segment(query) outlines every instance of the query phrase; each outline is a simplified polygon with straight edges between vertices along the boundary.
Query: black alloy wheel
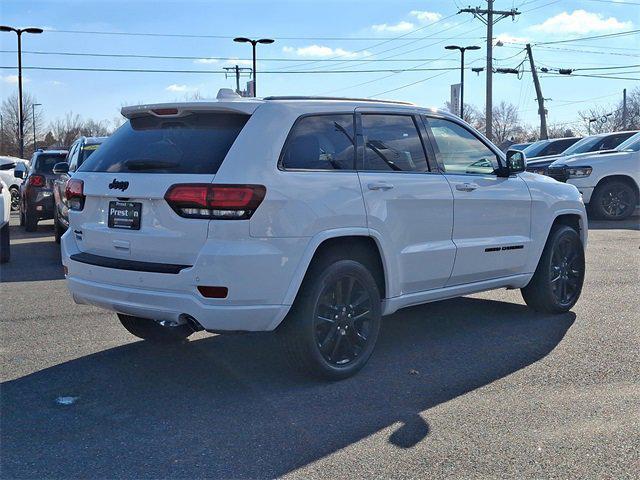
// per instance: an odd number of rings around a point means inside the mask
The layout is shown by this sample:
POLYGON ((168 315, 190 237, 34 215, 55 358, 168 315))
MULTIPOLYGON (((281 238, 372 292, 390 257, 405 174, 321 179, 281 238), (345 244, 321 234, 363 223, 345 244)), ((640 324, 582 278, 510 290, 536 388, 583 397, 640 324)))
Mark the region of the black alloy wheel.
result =
POLYGON ((554 249, 552 254, 550 274, 550 282, 552 287, 552 291, 559 305, 571 305, 575 302, 575 298, 579 293, 581 288, 584 265, 580 258, 579 253, 574 247, 574 243, 572 237, 565 236, 560 238, 554 249))
POLYGON ((317 347, 325 360, 332 365, 342 366, 354 361, 363 351, 366 347, 372 332, 373 325, 372 310, 372 299, 364 285, 354 276, 349 274, 336 278, 332 283, 327 285, 320 296, 317 304, 314 319, 314 328, 317 347))

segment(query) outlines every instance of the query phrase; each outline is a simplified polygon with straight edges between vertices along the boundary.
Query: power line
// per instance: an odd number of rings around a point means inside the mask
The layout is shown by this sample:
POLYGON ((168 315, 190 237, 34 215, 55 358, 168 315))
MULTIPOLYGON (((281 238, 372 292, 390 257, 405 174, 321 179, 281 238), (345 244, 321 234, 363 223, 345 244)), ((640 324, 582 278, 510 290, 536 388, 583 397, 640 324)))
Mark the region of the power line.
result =
POLYGON ((403 85, 399 87, 375 94, 368 97, 369 98, 373 98, 402 89, 427 81, 445 74, 447 72, 443 72, 438 74, 407 84, 403 85))
MULTIPOLYGON (((89 30, 70 30, 44 29, 48 33, 78 34, 99 35, 128 36, 142 36, 155 37, 178 38, 199 38, 222 39, 233 39, 238 35, 221 35, 199 34, 164 33, 142 32, 93 31, 89 30)), ((399 40, 415 32, 432 25, 430 24, 397 37, 385 37, 375 36, 367 37, 363 36, 359 37, 335 36, 285 36, 271 37, 277 40, 309 40, 340 41, 365 41, 388 40, 390 41, 399 40)), ((477 39, 484 37, 458 37, 456 38, 477 39)), ((408 37, 411 38, 419 38, 417 37, 408 37)))
MULTIPOLYGON (((209 70, 189 70, 167 69, 148 69, 126 68, 76 67, 23 66, 22 68, 26 70, 76 71, 97 72, 115 72, 138 73, 173 73, 196 74, 225 74, 225 71, 209 70)), ((282 71, 278 70, 264 71, 259 72, 262 74, 339 74, 362 73, 409 72, 434 71, 450 71, 459 70, 459 67, 442 67, 440 68, 415 68, 393 69, 346 70, 318 70, 282 71)), ((15 66, 0 66, 0 69, 15 69, 15 66)))
POLYGON ((636 34, 640 32, 640 28, 635 30, 632 30, 621 32, 591 36, 576 38, 572 39, 552 41, 546 42, 539 42, 535 45, 548 45, 562 43, 567 43, 580 41, 594 39, 611 38, 636 34))
POLYGON ((620 5, 630 5, 628 6, 640 5, 640 3, 627 1, 615 0, 587 0, 589 1, 602 3, 606 3, 620 5))
MULTIPOLYGON (((188 60, 210 60, 236 62, 241 61, 249 61, 252 59, 242 59, 231 57, 193 56, 148 55, 146 54, 124 54, 102 53, 68 52, 34 51, 26 51, 22 50, 23 54, 43 55, 64 56, 95 57, 100 58, 104 57, 109 58, 134 58, 157 59, 188 60)), ((386 59, 371 59, 367 62, 402 62, 425 61, 434 61, 440 59, 430 58, 390 58, 386 59)), ((308 62, 308 59, 274 58, 260 58, 260 61, 289 62, 308 62)), ((343 60, 317 59, 317 62, 359 62, 363 59, 347 59, 343 60)), ((0 50, 0 53, 9 53, 14 54, 18 52, 12 50, 0 50)))

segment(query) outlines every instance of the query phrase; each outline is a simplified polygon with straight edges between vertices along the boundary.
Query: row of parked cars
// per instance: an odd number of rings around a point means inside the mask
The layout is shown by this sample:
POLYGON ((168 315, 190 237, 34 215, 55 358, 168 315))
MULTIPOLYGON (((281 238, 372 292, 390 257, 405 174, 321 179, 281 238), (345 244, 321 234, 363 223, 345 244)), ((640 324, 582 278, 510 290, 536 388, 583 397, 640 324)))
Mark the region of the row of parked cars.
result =
POLYGON ((559 181, 570 183, 576 186, 583 196, 584 201, 589 207, 590 213, 595 217, 608 220, 623 220, 633 214, 640 199, 639 191, 640 179, 640 133, 636 131, 622 131, 624 132, 605 133, 582 138, 574 137, 543 140, 529 144, 511 145, 510 149, 520 150, 527 156, 527 171, 549 176, 559 181))

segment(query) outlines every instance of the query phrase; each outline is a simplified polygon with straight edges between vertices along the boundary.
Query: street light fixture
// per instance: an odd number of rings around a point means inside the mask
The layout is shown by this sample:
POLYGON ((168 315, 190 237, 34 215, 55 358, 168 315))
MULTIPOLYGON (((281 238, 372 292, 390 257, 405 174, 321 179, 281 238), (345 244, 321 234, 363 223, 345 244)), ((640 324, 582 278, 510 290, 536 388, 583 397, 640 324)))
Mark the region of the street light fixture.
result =
POLYGON ((39 103, 33 103, 32 106, 32 115, 33 135, 33 139, 34 153, 37 149, 36 136, 36 125, 35 108, 36 106, 40 106, 43 104, 39 103))
POLYGON ((450 50, 459 50, 461 54, 461 76, 460 99, 460 118, 463 119, 464 99, 464 54, 466 50, 480 50, 480 46, 474 46, 476 45, 463 47, 455 45, 449 45, 444 48, 450 50))
POLYGON ((43 29, 35 27, 30 27, 21 29, 2 25, 0 28, 0 32, 13 32, 17 34, 18 54, 18 79, 19 101, 19 135, 20 157, 24 158, 24 122, 23 109, 22 80, 21 39, 22 33, 39 34, 43 33, 43 29))
POLYGON ((257 83, 256 79, 257 75, 256 68, 256 46, 258 43, 263 44, 270 44, 274 43, 274 40, 265 38, 259 39, 252 39, 244 37, 236 37, 233 42, 244 43, 251 43, 252 47, 253 74, 253 96, 256 97, 257 95, 257 83))

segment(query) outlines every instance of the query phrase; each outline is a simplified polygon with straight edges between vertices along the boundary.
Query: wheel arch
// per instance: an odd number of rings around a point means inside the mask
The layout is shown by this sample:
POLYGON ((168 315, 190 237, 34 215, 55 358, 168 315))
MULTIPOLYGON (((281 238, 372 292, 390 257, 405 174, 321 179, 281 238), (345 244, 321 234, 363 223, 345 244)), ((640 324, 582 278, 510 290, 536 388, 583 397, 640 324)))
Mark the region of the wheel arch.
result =
POLYGON ((547 233, 547 239, 548 239, 552 229, 556 225, 566 225, 576 230, 580 236, 582 242, 586 247, 588 225, 585 217, 578 212, 573 212, 569 211, 567 212, 559 212, 555 217, 547 233))
POLYGON ((312 237, 306 250, 293 277, 284 299, 284 305, 292 305, 306 275, 313 263, 320 260, 327 255, 331 255, 337 258, 356 258, 369 268, 381 292, 381 298, 386 298, 393 287, 389 282, 391 276, 389 272, 389 266, 383 254, 383 248, 373 232, 366 228, 356 228, 354 229, 341 229, 324 232, 312 237))

